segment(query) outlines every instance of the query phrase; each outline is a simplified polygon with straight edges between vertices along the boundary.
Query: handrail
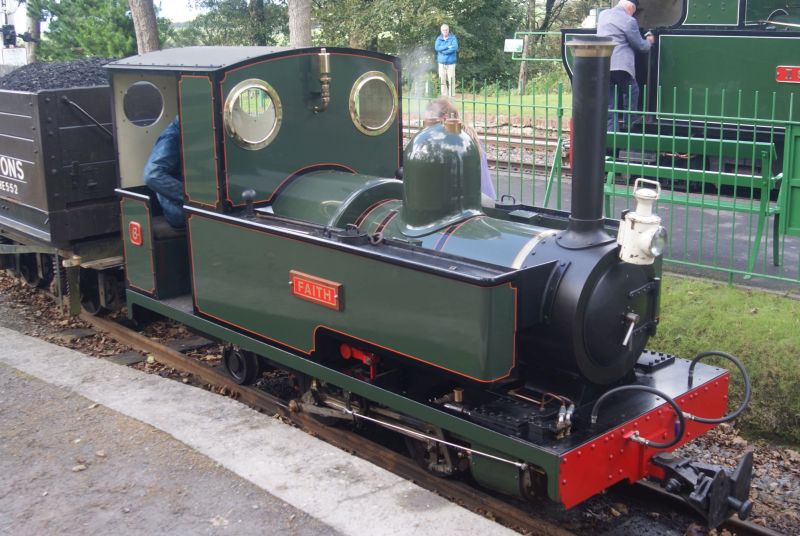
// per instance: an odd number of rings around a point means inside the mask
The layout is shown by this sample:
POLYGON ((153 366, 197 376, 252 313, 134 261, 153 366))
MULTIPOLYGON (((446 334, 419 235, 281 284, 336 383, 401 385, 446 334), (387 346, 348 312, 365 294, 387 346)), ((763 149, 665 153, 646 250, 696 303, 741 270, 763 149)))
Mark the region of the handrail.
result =
POLYGON ((561 159, 563 143, 563 137, 559 136, 556 147, 553 166, 551 167, 546 186, 543 202, 543 206, 547 208, 552 190, 553 183, 557 180, 560 185, 561 173, 561 159))

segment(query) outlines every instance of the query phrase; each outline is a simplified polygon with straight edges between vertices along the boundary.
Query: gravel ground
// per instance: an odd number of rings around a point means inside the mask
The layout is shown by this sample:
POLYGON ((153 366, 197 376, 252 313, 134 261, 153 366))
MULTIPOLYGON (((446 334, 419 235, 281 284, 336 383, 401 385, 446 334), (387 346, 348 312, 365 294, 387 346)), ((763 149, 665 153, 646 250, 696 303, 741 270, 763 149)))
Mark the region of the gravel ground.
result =
MULTIPOLYGON (((740 436, 734 428, 723 425, 681 449, 682 455, 704 462, 718 464, 733 468, 746 449, 753 449, 755 464, 751 497, 756 503, 750 520, 785 534, 800 534, 800 454, 797 446, 789 448, 771 444, 762 440, 750 441, 740 436)), ((0 325, 99 357, 107 357, 126 352, 131 349, 92 331, 82 321, 62 316, 48 296, 31 291, 25 284, 0 271, 0 325)), ((605 524, 618 523, 625 534, 629 516, 625 509, 615 504, 609 506, 609 500, 600 497, 588 503, 579 516, 593 518, 605 524)), ((173 323, 161 321, 150 324, 144 333, 154 339, 162 341, 189 336, 184 327, 173 323)), ((148 372, 176 378, 188 383, 192 378, 155 363, 144 362, 136 366, 148 372)), ((195 356, 212 364, 219 363, 221 350, 218 344, 196 351, 195 356)), ((704 534, 698 527, 691 527, 691 534, 704 534)), ((650 517, 657 520, 659 514, 654 513, 650 517)))
POLYGON ((0 78, 0 89, 19 91, 27 91, 34 92, 42 90, 78 87, 100 86, 109 84, 107 73, 103 66, 114 60, 102 58, 88 58, 76 60, 50 63, 40 62, 29 64, 19 68, 0 78))
POLYGON ((0 365, 0 479, 0 534, 264 534, 308 535, 337 534, 332 529, 220 466, 163 432, 64 390, 25 375, 5 365, 0 365))
POLYGON ((686 457, 707 463, 733 468, 745 450, 754 450, 754 471, 750 496, 755 504, 750 520, 756 523, 789 534, 800 534, 800 452, 796 449, 774 446, 762 440, 749 442, 738 434, 734 427, 724 424, 680 449, 679 453, 686 457))

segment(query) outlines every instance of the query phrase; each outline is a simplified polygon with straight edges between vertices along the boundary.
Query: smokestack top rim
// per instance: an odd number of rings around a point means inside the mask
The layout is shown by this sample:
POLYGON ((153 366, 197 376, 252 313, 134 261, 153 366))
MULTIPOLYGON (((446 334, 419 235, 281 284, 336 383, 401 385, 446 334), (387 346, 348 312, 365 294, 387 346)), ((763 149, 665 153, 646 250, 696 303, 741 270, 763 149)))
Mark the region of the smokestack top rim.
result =
POLYGON ((573 39, 565 45, 571 49, 573 57, 610 57, 615 46, 611 38, 600 36, 595 36, 585 35, 573 39))

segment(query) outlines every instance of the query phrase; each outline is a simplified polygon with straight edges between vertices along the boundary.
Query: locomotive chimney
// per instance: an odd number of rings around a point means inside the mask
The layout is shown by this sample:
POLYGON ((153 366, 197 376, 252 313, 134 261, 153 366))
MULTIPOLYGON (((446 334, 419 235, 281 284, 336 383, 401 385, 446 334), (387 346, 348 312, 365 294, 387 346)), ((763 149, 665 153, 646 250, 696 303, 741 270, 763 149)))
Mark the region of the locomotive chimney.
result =
POLYGON ((614 45, 610 38, 592 36, 580 36, 567 43, 573 57, 573 76, 572 181, 572 210, 567 230, 559 236, 558 243, 568 249, 579 249, 607 242, 613 239, 603 230, 603 169, 605 154, 608 102, 608 92, 610 76, 610 58, 614 45))

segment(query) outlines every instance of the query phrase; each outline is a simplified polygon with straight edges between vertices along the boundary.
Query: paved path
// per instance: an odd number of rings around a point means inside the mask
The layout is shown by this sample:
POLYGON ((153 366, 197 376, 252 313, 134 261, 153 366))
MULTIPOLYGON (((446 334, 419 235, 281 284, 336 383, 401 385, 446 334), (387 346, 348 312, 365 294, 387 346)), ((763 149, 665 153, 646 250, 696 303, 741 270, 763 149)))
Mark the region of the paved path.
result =
POLYGON ((204 534, 251 534, 454 535, 458 534, 507 535, 514 533, 367 462, 351 456, 303 432, 222 396, 153 375, 149 375, 0 328, 3 346, 0 361, 0 533, 16 534, 79 533, 204 534), (86 470, 72 471, 81 464, 86 470))
POLYGON ((338 532, 227 470, 163 432, 61 388, 55 387, 0 363, 0 535, 90 534, 243 534, 334 535, 338 532))

